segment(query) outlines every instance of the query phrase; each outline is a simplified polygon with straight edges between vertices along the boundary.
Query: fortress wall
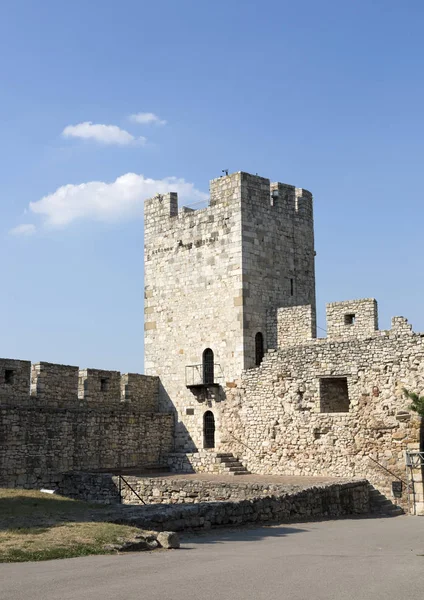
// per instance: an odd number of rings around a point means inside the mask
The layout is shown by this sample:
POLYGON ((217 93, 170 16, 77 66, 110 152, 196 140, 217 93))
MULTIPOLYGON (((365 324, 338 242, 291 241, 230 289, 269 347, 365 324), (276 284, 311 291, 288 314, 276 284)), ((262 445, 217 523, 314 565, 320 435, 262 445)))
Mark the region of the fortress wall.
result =
POLYGON ((85 370, 79 371, 78 367, 41 363, 32 366, 31 396, 30 383, 31 363, 24 361, 13 361, 0 359, 0 379, 3 393, 0 397, 0 486, 36 487, 47 486, 56 486, 65 471, 129 467, 161 462, 173 448, 174 418, 172 414, 157 413, 158 389, 158 378, 134 374, 121 375, 115 371, 85 370), (15 375, 10 382, 4 384, 5 371, 15 369, 15 375))
MULTIPOLYGON (((236 389, 228 389, 226 402, 221 405, 221 442, 219 451, 235 453, 251 472, 261 474, 324 476, 356 476, 366 478, 390 498, 392 481, 396 481, 396 476, 405 480, 405 450, 417 447, 420 440, 420 418, 408 409, 409 402, 403 394, 403 388, 424 395, 424 335, 413 334, 405 319, 399 317, 394 319, 391 331, 375 331, 365 339, 360 332, 359 337, 334 340, 321 339, 306 341, 300 339, 298 344, 269 351, 258 368, 245 371, 236 389), (382 465, 376 465, 372 458, 382 465), (386 473, 385 468, 394 474, 386 473)), ((406 506, 405 488, 400 503, 406 506)))

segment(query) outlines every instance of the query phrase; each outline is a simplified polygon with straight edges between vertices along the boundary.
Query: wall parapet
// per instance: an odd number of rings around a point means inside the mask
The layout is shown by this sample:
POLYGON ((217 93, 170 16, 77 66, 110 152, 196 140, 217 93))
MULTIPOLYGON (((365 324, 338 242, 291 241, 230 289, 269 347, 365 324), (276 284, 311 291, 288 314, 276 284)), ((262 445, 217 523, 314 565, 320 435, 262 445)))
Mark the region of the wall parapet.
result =
POLYGON ((154 229, 181 226, 181 220, 186 224, 199 215, 202 219, 206 213, 212 215, 214 207, 229 208, 239 206, 244 203, 253 201, 257 206, 275 213, 282 213, 298 220, 311 220, 313 212, 313 198, 310 191, 280 182, 272 182, 267 178, 240 171, 216 178, 210 181, 210 197, 207 206, 198 209, 185 206, 178 207, 178 194, 174 192, 156 195, 146 200, 144 205, 145 219, 145 228, 148 233, 154 229))
POLYGON ((273 350, 283 349, 298 346, 345 342, 357 339, 404 337, 423 337, 424 334, 414 332, 412 326, 404 316, 394 316, 391 321, 391 330, 378 330, 378 307, 376 299, 358 299, 326 304, 327 320, 327 336, 316 338, 316 317, 314 307, 309 305, 286 306, 268 310, 267 317, 267 331, 268 349, 273 350))
POLYGON ((316 321, 315 310, 312 305, 299 305, 301 306, 282 307, 268 312, 267 321, 268 334, 267 335, 269 347, 277 349, 310 342, 316 338, 316 321))
POLYGON ((55 407, 69 408, 87 405, 100 408, 112 405, 131 405, 131 409, 143 412, 158 412, 158 393, 159 381, 158 377, 131 373, 122 374, 118 371, 114 371, 94 369, 80 369, 76 366, 65 365, 46 362, 39 362, 31 365, 31 361, 26 361, 3 358, 0 362, 0 405, 20 404, 27 405, 41 403, 55 407))
POLYGON ((353 337, 366 337, 375 333, 378 329, 378 312, 377 301, 372 298, 368 299, 350 300, 340 302, 335 302, 327 304, 326 308, 327 326, 327 335, 328 339, 333 339, 353 337))

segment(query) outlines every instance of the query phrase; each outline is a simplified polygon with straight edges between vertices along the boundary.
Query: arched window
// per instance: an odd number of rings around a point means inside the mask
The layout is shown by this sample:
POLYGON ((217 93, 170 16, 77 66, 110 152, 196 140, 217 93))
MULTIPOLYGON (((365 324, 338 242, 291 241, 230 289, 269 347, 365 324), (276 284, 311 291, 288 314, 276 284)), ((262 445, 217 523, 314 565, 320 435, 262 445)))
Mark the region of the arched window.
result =
POLYGON ((263 336, 261 332, 258 332, 255 337, 255 362, 256 366, 260 365, 264 356, 264 347, 263 336))
POLYGON ((203 384, 210 384, 214 383, 214 353, 210 348, 206 348, 203 353, 203 384))
POLYGON ((215 421, 213 413, 210 411, 204 412, 203 422, 204 444, 204 448, 211 449, 215 447, 215 421))

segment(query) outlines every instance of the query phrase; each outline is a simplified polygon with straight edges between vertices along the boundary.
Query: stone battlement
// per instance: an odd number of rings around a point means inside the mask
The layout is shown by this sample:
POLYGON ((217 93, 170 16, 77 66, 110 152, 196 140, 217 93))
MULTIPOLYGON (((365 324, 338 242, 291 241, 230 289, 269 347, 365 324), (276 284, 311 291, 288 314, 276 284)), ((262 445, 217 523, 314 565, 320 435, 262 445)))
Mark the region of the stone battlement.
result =
POLYGON ((143 412, 156 412, 158 408, 158 389, 159 381, 158 377, 131 373, 122 374, 118 371, 91 369, 78 369, 80 367, 43 362, 32 364, 28 361, 9 359, 0 359, 0 406, 6 404, 26 404, 34 402, 41 402, 58 408, 63 407, 87 405, 101 407, 106 405, 121 404, 131 404, 131 408, 143 412))
POLYGON ((268 349, 278 349, 314 343, 320 344, 331 341, 339 341, 357 339, 364 339, 377 336, 385 336, 414 335, 412 328, 405 317, 398 316, 392 318, 392 325, 390 330, 378 330, 378 309, 377 300, 370 298, 330 303, 326 305, 327 329, 327 336, 323 338, 316 338, 316 320, 314 307, 310 305, 283 307, 268 311, 267 335, 268 341, 268 349))
POLYGON ((196 209, 185 206, 178 208, 178 193, 159 194, 145 201, 145 227, 147 231, 151 226, 165 229, 177 229, 191 227, 193 220, 205 220, 211 224, 215 221, 209 219, 223 210, 240 210, 254 208, 257 212, 262 211, 270 215, 279 215, 283 214, 288 218, 312 220, 312 211, 313 198, 310 191, 284 183, 272 182, 266 178, 242 172, 237 172, 232 174, 214 179, 210 181, 210 199, 207 207, 196 209))

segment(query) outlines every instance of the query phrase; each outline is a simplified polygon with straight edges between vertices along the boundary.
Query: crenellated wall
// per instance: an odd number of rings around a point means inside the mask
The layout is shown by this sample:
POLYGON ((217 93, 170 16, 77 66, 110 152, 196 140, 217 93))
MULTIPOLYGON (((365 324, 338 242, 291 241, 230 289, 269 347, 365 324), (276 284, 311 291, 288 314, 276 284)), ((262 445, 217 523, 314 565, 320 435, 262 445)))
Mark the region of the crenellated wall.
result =
POLYGON ((18 401, 22 405, 34 400, 43 401, 58 407, 65 405, 69 402, 74 405, 82 405, 94 402, 100 406, 105 404, 130 403, 139 410, 143 412, 158 412, 158 394, 159 378, 155 376, 149 376, 131 373, 122 374, 118 371, 91 369, 79 369, 79 367, 45 362, 36 363, 32 365, 29 361, 10 359, 0 359, 0 404, 18 401))
MULTIPOLYGON (((405 451, 423 442, 421 419, 408 408, 409 403, 403 392, 404 388, 424 396, 424 334, 414 334, 406 319, 396 316, 389 331, 375 330, 377 307, 374 299, 330 304, 332 338, 320 339, 305 336, 293 337, 297 326, 286 317, 291 314, 303 317, 306 324, 310 323, 311 313, 308 307, 287 308, 277 312, 280 337, 279 349, 269 351, 258 368, 245 371, 235 388, 227 390, 226 400, 221 406, 221 443, 219 451, 231 452, 240 458, 251 472, 265 474, 324 476, 351 476, 367 478, 386 495, 391 496, 391 484, 399 478, 405 481, 405 451), (355 323, 345 325, 344 314, 355 314, 355 323), (286 336, 282 335, 283 323, 287 323, 286 336)), ((404 484, 402 498, 396 501, 407 507, 406 489, 404 484)))
POLYGON ((32 365, 27 361, 0 359, 0 486, 37 487, 58 485, 64 472, 77 470, 114 469, 164 462, 166 456, 173 448, 174 417, 171 413, 158 413, 158 378, 135 374, 122 374, 118 372, 93 369, 80 370, 76 367, 43 362, 32 365))
POLYGON ((354 338, 367 337, 378 330, 378 311, 376 299, 363 299, 329 303, 326 308, 327 334, 328 339, 344 339, 350 337, 354 338))

